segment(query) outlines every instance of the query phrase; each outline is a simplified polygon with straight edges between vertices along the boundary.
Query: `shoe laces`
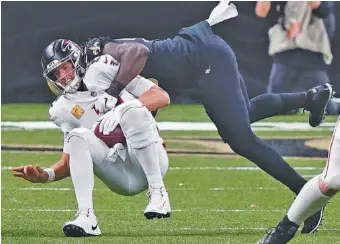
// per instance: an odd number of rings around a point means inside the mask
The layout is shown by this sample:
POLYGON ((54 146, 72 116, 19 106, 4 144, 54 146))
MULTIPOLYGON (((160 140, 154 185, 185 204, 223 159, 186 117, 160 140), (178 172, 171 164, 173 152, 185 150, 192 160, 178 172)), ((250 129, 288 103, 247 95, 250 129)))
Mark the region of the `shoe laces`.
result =
POLYGON ((164 187, 156 188, 155 188, 151 186, 150 185, 149 189, 146 194, 149 199, 149 202, 153 200, 154 200, 153 196, 160 196, 160 198, 157 198, 157 201, 161 200, 162 198, 163 200, 164 194, 164 187))
POLYGON ((74 215, 78 218, 81 217, 90 217, 91 213, 90 214, 90 209, 78 209, 76 214, 74 215))

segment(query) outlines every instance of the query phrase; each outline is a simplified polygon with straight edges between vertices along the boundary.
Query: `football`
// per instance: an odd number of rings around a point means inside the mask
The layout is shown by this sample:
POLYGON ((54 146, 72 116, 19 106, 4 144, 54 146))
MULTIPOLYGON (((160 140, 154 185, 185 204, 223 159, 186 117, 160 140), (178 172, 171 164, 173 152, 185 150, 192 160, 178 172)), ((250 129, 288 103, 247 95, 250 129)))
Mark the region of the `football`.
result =
POLYGON ((103 141, 107 146, 111 148, 112 147, 116 144, 119 143, 123 143, 121 144, 126 145, 126 139, 120 125, 116 125, 118 126, 108 135, 104 135, 99 131, 99 127, 100 123, 98 123, 95 128, 94 133, 96 136, 97 137, 103 141))

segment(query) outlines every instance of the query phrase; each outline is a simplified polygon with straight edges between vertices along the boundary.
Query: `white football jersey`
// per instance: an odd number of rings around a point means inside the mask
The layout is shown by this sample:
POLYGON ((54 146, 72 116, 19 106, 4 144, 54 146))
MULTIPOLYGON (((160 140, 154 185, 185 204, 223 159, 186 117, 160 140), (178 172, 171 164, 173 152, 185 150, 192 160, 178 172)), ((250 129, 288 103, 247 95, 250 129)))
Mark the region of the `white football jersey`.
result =
MULTIPOLYGON (((83 81, 89 91, 80 91, 70 94, 66 94, 59 97, 53 102, 49 110, 49 114, 52 121, 64 132, 65 138, 68 132, 75 128, 83 127, 91 129, 94 124, 97 120, 99 116, 95 108, 95 103, 99 95, 103 93, 108 88, 118 72, 119 65, 115 59, 108 55, 101 55, 93 63, 88 66, 83 81)), ((121 102, 131 100, 139 97, 145 92, 155 85, 153 82, 138 75, 136 78, 132 80, 120 94, 121 102)), ((64 152, 68 152, 67 147, 64 142, 64 152)))

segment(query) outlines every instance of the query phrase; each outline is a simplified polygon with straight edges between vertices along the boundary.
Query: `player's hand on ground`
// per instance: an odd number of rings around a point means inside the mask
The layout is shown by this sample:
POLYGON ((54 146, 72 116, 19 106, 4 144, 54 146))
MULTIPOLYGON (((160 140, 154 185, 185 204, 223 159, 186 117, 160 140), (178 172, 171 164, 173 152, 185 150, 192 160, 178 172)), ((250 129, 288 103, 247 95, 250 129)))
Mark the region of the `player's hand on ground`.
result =
POLYGON ((103 135, 109 135, 117 126, 119 122, 117 117, 115 114, 115 109, 112 109, 112 110, 108 112, 99 118, 98 121, 100 121, 100 125, 99 130, 103 135))
POLYGON ((14 173, 13 176, 17 177, 22 178, 33 183, 43 183, 47 181, 48 179, 48 173, 44 171, 41 167, 32 165, 27 165, 25 166, 21 166, 13 168, 14 173))
POLYGON ((95 103, 95 107, 97 111, 99 111, 100 114, 103 114, 109 111, 115 107, 117 103, 117 98, 114 97, 105 92, 103 94, 99 95, 97 100, 95 103))

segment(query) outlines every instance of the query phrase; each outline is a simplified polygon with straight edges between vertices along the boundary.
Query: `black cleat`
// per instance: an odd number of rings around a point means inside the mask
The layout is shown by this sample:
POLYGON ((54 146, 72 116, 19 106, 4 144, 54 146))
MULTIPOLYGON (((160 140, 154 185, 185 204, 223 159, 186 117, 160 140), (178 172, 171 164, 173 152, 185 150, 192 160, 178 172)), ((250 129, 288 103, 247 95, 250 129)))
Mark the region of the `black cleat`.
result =
POLYGON ((68 237, 93 237, 97 235, 95 235, 89 234, 85 232, 85 230, 79 226, 70 224, 64 226, 63 229, 64 234, 68 237))
POLYGON ((270 229, 270 231, 259 241, 255 244, 285 244, 289 242, 295 235, 298 229, 298 225, 288 220, 288 219, 285 215, 285 217, 277 226, 277 227, 270 229))
POLYGON ((313 88, 307 91, 307 99, 306 104, 304 109, 308 110, 310 112, 309 117, 309 123, 312 127, 316 127, 320 125, 323 121, 325 117, 327 105, 329 100, 332 98, 333 94, 333 90, 332 86, 328 83, 325 83, 327 84, 320 85, 313 88))
POLYGON ((148 220, 156 218, 160 219, 163 218, 169 218, 170 216, 170 212, 169 212, 165 214, 163 214, 155 212, 146 212, 148 213, 144 213, 144 215, 148 220))
POLYGON ((317 230, 322 224, 324 212, 326 205, 326 203, 320 210, 313 215, 308 218, 304 221, 304 225, 300 232, 303 234, 311 234, 316 232, 317 230))

